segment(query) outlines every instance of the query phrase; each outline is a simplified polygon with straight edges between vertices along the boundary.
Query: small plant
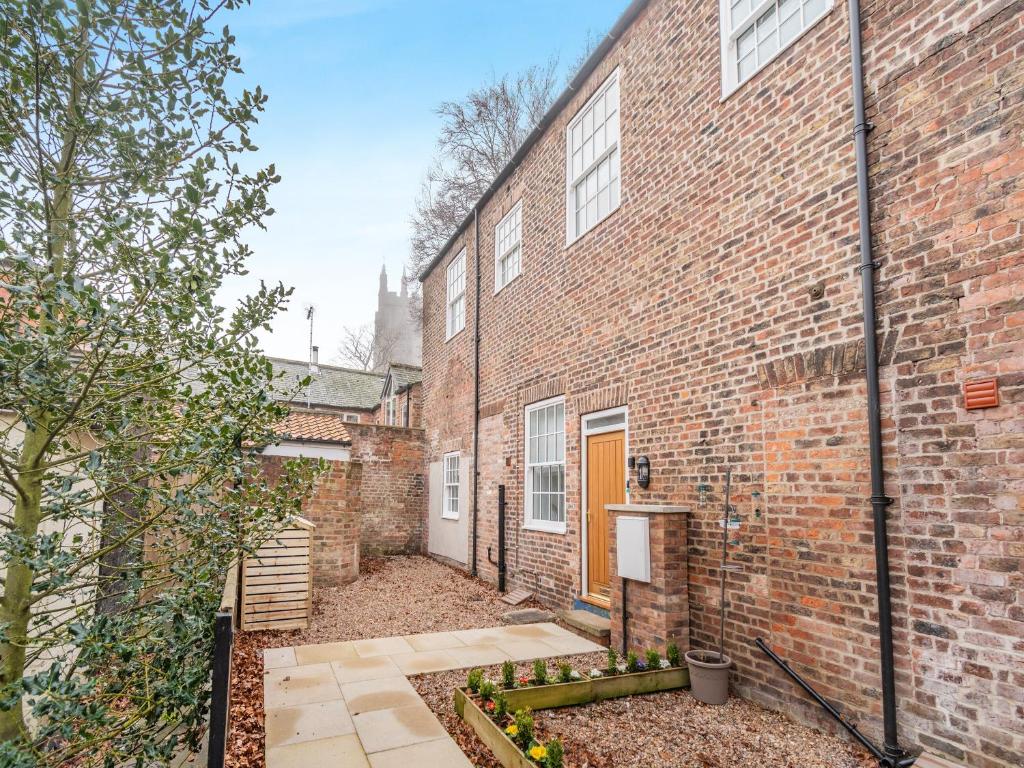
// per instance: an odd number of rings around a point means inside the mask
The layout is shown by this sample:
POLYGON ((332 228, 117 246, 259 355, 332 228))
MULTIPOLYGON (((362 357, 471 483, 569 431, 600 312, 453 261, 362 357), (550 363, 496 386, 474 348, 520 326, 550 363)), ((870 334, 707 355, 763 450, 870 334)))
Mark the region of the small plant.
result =
POLYGON ((508 714, 508 702, 505 696, 499 693, 494 696, 493 703, 494 704, 493 715, 494 719, 499 723, 504 723, 508 714))
POLYGON ((479 693, 480 687, 483 680, 483 669, 475 668, 468 673, 467 680, 467 688, 474 694, 479 693))
POLYGON ((524 751, 534 742, 534 721, 531 712, 528 708, 524 710, 517 710, 513 715, 514 723, 506 731, 511 735, 518 746, 524 751))
POLYGON ((613 648, 609 648, 607 652, 607 672, 613 674, 617 671, 618 661, 618 656, 616 652, 613 648))
POLYGON ((632 651, 629 651, 626 660, 626 671, 629 673, 633 673, 639 671, 640 665, 639 659, 636 653, 632 651))
POLYGON ((547 761, 548 749, 543 745, 538 743, 530 747, 528 754, 531 759, 541 765, 546 765, 547 761))
POLYGON ((516 684, 516 671, 514 663, 511 661, 505 661, 502 666, 502 687, 507 690, 515 688, 516 684))
POLYGON ((558 666, 558 681, 561 683, 567 683, 573 681, 573 671, 571 665, 567 663, 560 663, 558 666))
POLYGON ((492 701, 496 691, 496 686, 494 682, 490 680, 483 680, 479 686, 479 695, 483 701, 492 701))
POLYGON ((653 670, 659 669, 661 666, 661 657, 658 651, 652 649, 647 651, 645 655, 646 665, 648 669, 653 670))
POLYGON ((676 667, 682 666, 681 665, 680 649, 676 643, 673 642, 668 644, 666 651, 667 659, 671 666, 676 667))
POLYGON ((533 664, 533 675, 532 682, 537 685, 544 685, 547 681, 547 669, 546 662, 542 659, 536 659, 533 664))
POLYGON ((545 768, 563 768, 564 747, 558 738, 553 738, 547 745, 547 753, 545 763, 545 768))

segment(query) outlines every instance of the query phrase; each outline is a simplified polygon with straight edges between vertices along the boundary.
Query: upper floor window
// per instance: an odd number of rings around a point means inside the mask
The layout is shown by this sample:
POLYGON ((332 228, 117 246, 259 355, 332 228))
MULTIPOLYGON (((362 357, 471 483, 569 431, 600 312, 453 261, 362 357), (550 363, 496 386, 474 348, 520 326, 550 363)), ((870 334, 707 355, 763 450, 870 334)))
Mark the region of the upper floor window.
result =
POLYGON ((512 209, 497 225, 495 229, 495 292, 499 291, 513 279, 520 274, 521 264, 522 210, 521 200, 512 209))
POLYGON ((460 486, 460 453, 450 453, 443 456, 443 495, 442 518, 458 520, 460 514, 459 506, 460 486))
POLYGON ((566 532, 565 487, 565 410, 564 399, 560 397, 527 406, 525 414, 526 460, 524 527, 555 532, 566 532))
POLYGON ((448 265, 446 274, 447 292, 447 339, 451 338, 465 327, 465 299, 466 277, 466 251, 464 248, 455 259, 448 265))
POLYGON ((606 80, 566 128, 567 190, 567 244, 571 244, 617 208, 620 201, 619 158, 619 74, 617 69, 606 80))
POLYGON ((356 414, 350 413, 344 413, 344 421, 351 423, 358 423, 360 417, 356 414))
POLYGON ((833 7, 834 0, 720 0, 722 50, 723 96, 729 95, 787 47, 805 30, 818 21, 833 7))

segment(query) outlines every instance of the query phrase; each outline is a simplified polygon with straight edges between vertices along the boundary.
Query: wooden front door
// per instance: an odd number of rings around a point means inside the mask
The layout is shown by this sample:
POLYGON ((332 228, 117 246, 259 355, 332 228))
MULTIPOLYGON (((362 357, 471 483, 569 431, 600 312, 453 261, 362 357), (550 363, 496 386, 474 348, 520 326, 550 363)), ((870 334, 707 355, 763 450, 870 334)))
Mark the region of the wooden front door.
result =
POLYGON ((622 431, 587 436, 587 545, 588 596, 597 602, 608 603, 610 590, 608 526, 609 516, 604 506, 608 504, 621 504, 625 502, 625 435, 622 431))

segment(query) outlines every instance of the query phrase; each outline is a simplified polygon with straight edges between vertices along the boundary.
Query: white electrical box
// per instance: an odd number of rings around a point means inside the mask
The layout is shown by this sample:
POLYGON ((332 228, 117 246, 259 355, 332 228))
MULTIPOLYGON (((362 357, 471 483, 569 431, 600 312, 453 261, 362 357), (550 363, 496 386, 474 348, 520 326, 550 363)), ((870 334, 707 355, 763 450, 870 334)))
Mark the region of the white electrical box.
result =
POLYGON ((616 521, 617 558, 618 576, 642 582, 651 582, 649 523, 648 517, 627 517, 619 516, 616 521))

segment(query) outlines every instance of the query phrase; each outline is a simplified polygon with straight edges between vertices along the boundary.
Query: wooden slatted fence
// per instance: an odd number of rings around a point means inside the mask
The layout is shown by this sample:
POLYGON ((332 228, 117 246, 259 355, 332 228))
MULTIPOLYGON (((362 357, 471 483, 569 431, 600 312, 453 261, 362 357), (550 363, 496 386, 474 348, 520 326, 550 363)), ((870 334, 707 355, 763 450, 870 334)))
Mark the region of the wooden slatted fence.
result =
POLYGON ((307 628, 312 611, 312 597, 310 567, 310 551, 315 524, 294 515, 275 536, 263 544, 254 557, 246 558, 243 573, 241 629, 246 630, 287 630, 307 628))

